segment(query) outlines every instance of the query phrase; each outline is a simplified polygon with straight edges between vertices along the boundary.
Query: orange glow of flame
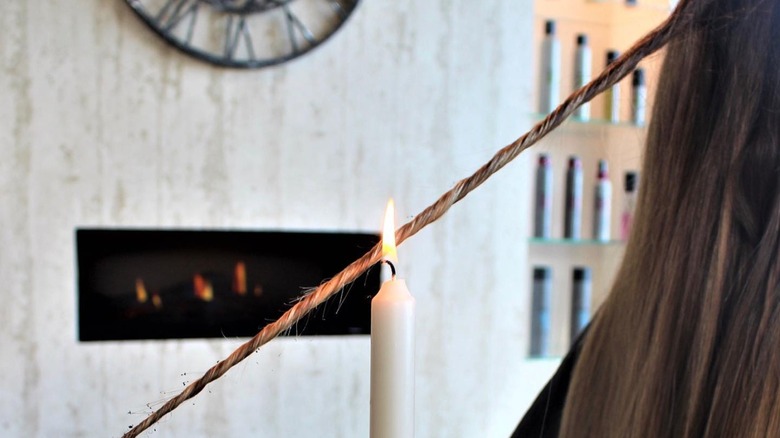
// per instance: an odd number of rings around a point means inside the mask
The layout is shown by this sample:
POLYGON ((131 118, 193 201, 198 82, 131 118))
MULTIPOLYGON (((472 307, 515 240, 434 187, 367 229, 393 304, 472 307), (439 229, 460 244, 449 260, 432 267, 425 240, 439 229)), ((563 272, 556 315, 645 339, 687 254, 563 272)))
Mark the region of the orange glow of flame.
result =
POLYGON ((136 278, 135 283, 136 295, 137 301, 141 303, 145 303, 148 298, 148 294, 146 290, 144 282, 141 278, 136 278))
POLYGON ((385 214, 384 224, 382 238, 382 252, 383 258, 392 262, 397 263, 398 259, 396 245, 394 218, 394 203, 392 197, 388 202, 385 214))
POLYGON ((213 288, 210 282, 206 280, 203 276, 199 274, 195 274, 193 278, 193 283, 194 293, 197 298, 206 301, 213 301, 213 288))
POLYGON ((157 293, 154 293, 152 296, 152 302, 155 308, 158 309, 162 308, 162 301, 160 297, 157 293))
POLYGON ((239 295, 246 295, 247 291, 246 270, 246 264, 242 261, 238 261, 234 267, 233 286, 233 292, 239 295))

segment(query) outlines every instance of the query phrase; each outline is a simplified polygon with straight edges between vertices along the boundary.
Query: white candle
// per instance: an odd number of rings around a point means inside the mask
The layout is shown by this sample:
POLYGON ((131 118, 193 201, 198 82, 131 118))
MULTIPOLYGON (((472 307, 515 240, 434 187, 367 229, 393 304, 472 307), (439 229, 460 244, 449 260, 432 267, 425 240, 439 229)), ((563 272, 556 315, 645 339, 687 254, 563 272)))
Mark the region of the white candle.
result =
MULTIPOLYGON (((415 301, 408 289, 404 280, 398 279, 393 275, 392 279, 384 282, 378 293, 371 302, 371 377, 370 438, 410 438, 414 436, 414 325, 415 301)), ((396 262, 392 199, 388 204, 383 235, 383 253, 385 260, 396 262)))

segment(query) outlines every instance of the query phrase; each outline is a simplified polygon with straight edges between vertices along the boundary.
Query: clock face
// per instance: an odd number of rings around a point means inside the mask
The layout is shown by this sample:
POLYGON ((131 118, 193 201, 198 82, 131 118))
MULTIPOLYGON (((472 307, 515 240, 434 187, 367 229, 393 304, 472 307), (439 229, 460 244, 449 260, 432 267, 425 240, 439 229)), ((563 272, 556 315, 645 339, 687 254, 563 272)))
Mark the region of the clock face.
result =
POLYGON ((239 68, 257 68, 274 65, 299 57, 317 47, 337 31, 347 21, 360 0, 124 0, 132 9, 154 32, 176 48, 198 59, 220 66, 239 68))

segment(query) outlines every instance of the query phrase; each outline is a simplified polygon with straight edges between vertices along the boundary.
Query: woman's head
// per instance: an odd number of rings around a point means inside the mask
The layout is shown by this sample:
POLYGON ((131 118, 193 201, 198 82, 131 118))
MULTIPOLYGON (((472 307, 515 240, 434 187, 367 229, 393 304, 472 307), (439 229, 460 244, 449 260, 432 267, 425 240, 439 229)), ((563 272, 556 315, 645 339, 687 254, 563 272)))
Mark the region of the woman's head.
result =
POLYGON ((763 436, 780 433, 780 197, 780 2, 775 0, 690 0, 680 3, 678 24, 668 45, 646 147, 643 180, 635 226, 610 297, 595 318, 575 372, 561 428, 564 436, 763 436))

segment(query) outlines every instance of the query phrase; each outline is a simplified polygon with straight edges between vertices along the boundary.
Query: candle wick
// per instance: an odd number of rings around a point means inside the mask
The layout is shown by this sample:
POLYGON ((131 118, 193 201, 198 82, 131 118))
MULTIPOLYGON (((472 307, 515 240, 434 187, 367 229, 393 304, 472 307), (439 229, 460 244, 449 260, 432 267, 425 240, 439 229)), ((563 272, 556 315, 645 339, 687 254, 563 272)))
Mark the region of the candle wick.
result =
POLYGON ((385 259, 381 262, 385 263, 390 266, 391 271, 392 279, 395 279, 396 275, 396 269, 394 265, 390 260, 385 259))

